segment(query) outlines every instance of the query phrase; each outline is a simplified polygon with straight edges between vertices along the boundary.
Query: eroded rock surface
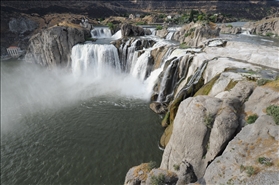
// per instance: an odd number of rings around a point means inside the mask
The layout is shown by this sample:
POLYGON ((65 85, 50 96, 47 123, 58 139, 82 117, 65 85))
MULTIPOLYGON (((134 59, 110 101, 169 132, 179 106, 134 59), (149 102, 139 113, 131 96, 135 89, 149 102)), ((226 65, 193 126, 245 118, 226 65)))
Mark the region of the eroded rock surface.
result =
POLYGON ((278 172, 279 169, 278 164, 279 160, 278 155, 279 127, 275 123, 271 116, 264 115, 259 117, 255 123, 244 127, 236 137, 230 142, 221 156, 216 158, 208 167, 203 178, 204 180, 202 184, 225 184, 229 183, 234 184, 268 184, 272 185, 278 184, 279 179, 278 172), (268 159, 268 162, 261 164, 261 159, 268 159))
POLYGON ((26 61, 36 63, 51 68, 57 66, 68 66, 71 64, 71 60, 70 56, 72 47, 76 44, 84 42, 86 38, 91 37, 89 30, 81 27, 55 26, 44 30, 30 38, 29 45, 25 57, 26 61))

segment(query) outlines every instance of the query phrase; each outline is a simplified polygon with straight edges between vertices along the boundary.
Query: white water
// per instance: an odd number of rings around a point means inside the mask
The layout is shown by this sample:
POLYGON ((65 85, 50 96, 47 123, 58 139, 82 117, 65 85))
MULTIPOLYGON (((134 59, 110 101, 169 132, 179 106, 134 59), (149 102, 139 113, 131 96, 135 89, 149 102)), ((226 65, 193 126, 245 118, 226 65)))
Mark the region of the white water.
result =
POLYGON ((145 80, 146 72, 147 67, 149 58, 151 54, 150 55, 151 51, 150 50, 146 50, 144 53, 139 56, 135 62, 135 63, 131 69, 131 73, 134 77, 138 78, 143 81, 145 80))
POLYGON ((122 34, 120 29, 119 31, 118 31, 113 35, 110 37, 115 40, 122 38, 122 34))
POLYGON ((110 29, 106 27, 100 27, 96 28, 95 27, 92 31, 91 29, 91 34, 92 38, 111 38, 112 36, 110 29))
POLYGON ((174 32, 169 32, 167 36, 166 35, 166 40, 171 40, 173 36, 174 32))
MULTIPOLYGON (((85 44, 83 45, 77 45, 72 48, 72 71, 75 77, 83 83, 82 85, 90 87, 93 89, 99 89, 93 91, 95 92, 94 96, 98 95, 102 95, 121 96, 131 98, 135 98, 147 100, 150 98, 151 94, 149 87, 154 85, 154 81, 150 81, 151 84, 143 82, 144 77, 142 73, 137 74, 136 71, 146 68, 145 64, 140 62, 135 65, 134 71, 132 74, 126 73, 122 73, 118 54, 116 49, 114 45, 85 44)), ((143 54, 141 58, 144 59, 146 54, 143 54)))
POLYGON ((115 72, 120 72, 121 68, 121 67, 116 47, 113 45, 107 45, 109 44, 104 45, 94 44, 89 43, 82 45, 80 44, 73 47, 71 56, 72 60, 72 71, 75 77, 80 76, 85 74, 89 72, 94 76, 97 77, 102 77, 103 74, 107 68, 114 68, 115 72))
MULTIPOLYGON (((72 72, 77 80, 81 78, 84 86, 92 86, 93 89, 97 88, 98 95, 115 94, 121 96, 144 99, 148 101, 151 95, 153 87, 159 75, 163 69, 163 65, 158 69, 150 73, 150 76, 147 75, 148 67, 148 62, 151 56, 151 50, 166 45, 171 45, 168 41, 155 39, 157 41, 152 48, 145 49, 136 51, 136 46, 139 39, 135 39, 132 43, 132 39, 130 39, 120 47, 121 58, 119 58, 117 48, 111 44, 99 44, 87 43, 82 45, 80 44, 73 47, 71 56, 72 60, 72 72)), ((103 38, 107 37, 110 39, 114 39, 121 38, 121 30, 112 36, 108 34, 104 34, 108 28, 95 28, 91 33, 99 38, 103 38)), ((169 51, 167 55, 171 54, 169 51)))

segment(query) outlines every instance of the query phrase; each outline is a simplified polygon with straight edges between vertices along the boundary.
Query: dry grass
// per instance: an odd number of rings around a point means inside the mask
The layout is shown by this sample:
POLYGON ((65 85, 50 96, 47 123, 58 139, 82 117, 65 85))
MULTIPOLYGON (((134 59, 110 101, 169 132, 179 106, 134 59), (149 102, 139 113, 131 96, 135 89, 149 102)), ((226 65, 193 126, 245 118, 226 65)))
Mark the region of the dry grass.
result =
POLYGON ((268 82, 262 87, 267 87, 271 88, 276 91, 279 92, 279 78, 273 81, 268 82))

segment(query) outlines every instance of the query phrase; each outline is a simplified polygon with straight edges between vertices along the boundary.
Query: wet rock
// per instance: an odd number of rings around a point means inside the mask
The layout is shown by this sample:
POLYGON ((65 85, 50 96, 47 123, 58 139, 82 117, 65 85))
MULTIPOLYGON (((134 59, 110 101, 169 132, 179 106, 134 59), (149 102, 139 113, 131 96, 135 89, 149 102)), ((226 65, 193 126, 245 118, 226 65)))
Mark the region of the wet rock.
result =
POLYGON ((145 30, 145 35, 152 35, 152 31, 149 29, 145 29, 144 32, 145 30))
POLYGON ((226 40, 213 38, 214 39, 209 39, 202 42, 206 45, 204 46, 214 47, 221 46, 219 47, 224 47, 226 45, 227 41, 226 40))
POLYGON ((165 114, 167 111, 167 106, 165 104, 158 102, 152 102, 150 105, 150 109, 154 111, 155 113, 160 114, 165 114))

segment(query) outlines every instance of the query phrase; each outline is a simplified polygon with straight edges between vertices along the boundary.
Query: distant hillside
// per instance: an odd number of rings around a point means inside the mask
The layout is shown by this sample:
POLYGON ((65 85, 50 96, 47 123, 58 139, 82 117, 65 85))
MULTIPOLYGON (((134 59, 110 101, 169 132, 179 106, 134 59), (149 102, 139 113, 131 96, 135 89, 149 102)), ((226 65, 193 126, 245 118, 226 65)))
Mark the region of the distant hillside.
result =
POLYGON ((36 13, 40 15, 44 15, 50 13, 74 13, 87 15, 92 18, 102 18, 114 15, 120 15, 132 13, 150 12, 171 13, 176 13, 194 9, 201 10, 207 12, 221 13, 242 18, 252 19, 257 20, 276 12, 279 6, 279 1, 272 0, 268 1, 251 1, 247 0, 237 1, 229 0, 225 1, 221 0, 217 1, 203 0, 204 1, 192 0, 170 0, 166 1, 154 0, 125 0, 119 1, 115 0, 103 1, 87 1, 83 0, 77 1, 67 1, 53 0, 43 1, 33 0, 25 1, 1 1, 1 14, 6 12, 9 13, 14 12, 31 14, 32 13, 36 13))

